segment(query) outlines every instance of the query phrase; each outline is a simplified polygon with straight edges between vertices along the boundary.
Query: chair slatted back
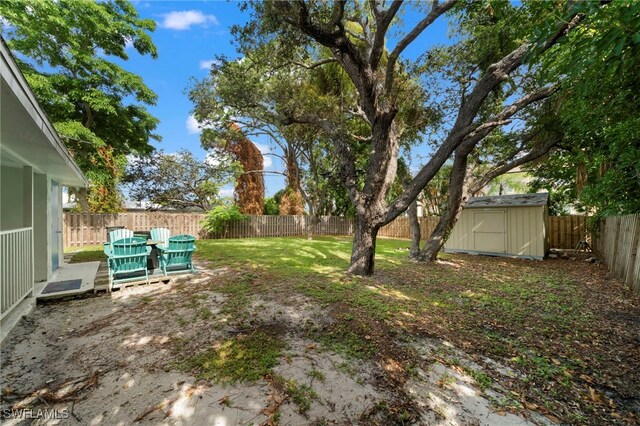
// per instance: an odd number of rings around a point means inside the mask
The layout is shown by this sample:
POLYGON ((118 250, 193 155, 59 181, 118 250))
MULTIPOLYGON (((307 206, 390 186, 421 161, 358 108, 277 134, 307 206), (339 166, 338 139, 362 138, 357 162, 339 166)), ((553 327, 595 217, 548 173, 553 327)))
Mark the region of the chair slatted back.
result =
POLYGON ((145 269, 147 264, 147 257, 146 240, 141 238, 125 238, 112 242, 113 251, 112 252, 114 257, 112 260, 117 271, 119 272, 136 271, 145 269))
POLYGON ((116 241, 128 238, 133 238, 135 233, 131 230, 127 229, 116 229, 118 230, 114 230, 109 233, 110 242, 112 243, 116 241))
POLYGON ((170 251, 191 251, 195 250, 195 237, 188 235, 184 234, 176 236, 169 238, 168 249, 170 251))
POLYGON ((166 253, 166 260, 167 266, 186 265, 191 263, 192 256, 193 250, 187 251, 181 251, 175 252, 171 251, 166 253))
POLYGON ((192 264, 192 255, 195 250, 195 237, 188 235, 180 235, 169 238, 168 249, 165 254, 166 262, 167 266, 190 265, 192 264))
POLYGON ((152 240, 157 241, 162 241, 162 246, 164 247, 168 247, 169 239, 171 237, 171 233, 169 229, 165 228, 153 228, 150 232, 151 238, 152 240))

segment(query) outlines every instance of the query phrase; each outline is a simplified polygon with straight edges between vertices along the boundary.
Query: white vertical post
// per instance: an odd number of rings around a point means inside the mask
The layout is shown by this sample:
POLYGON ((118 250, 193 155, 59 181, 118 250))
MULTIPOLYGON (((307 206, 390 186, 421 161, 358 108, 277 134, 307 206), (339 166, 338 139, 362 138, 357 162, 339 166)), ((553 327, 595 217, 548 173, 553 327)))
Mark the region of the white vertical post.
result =
MULTIPOLYGON (((34 183, 32 166, 23 166, 23 227, 33 229, 34 217, 34 210, 33 206, 34 202, 34 194, 33 187, 34 183)), ((32 293, 34 289, 34 276, 35 272, 34 259, 34 234, 32 230, 28 236, 26 237, 29 238, 30 263, 28 266, 30 274, 29 279, 32 293)))

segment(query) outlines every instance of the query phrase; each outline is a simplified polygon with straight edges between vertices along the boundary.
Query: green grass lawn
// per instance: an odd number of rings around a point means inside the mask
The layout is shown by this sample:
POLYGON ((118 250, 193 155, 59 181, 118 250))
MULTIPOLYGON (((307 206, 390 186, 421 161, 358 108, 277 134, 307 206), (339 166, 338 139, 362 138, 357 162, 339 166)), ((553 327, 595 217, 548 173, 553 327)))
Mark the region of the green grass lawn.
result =
MULTIPOLYGON (((507 378, 493 370, 476 371, 445 351, 437 355, 439 361, 466 371, 481 389, 489 388, 498 380, 513 396, 497 403, 503 409, 517 410, 528 406, 570 424, 589 422, 605 423, 637 414, 637 397, 640 384, 640 356, 637 338, 640 333, 640 300, 611 282, 604 268, 576 260, 533 261, 479 256, 446 255, 436 264, 415 263, 408 259, 409 241, 379 238, 376 251, 376 273, 371 278, 345 275, 349 262, 352 239, 344 237, 320 237, 310 241, 303 238, 271 238, 197 241, 196 257, 202 267, 231 269, 235 276, 213 280, 210 289, 227 297, 220 314, 239 322, 248 318, 251 301, 257 296, 282 300, 301 295, 314 301, 334 320, 330 327, 321 330, 305 329, 305 336, 350 358, 372 359, 383 365, 391 360, 402 368, 385 372, 391 382, 405 382, 421 361, 410 344, 426 337, 444 340, 480 362, 488 357, 512 368, 518 374, 507 378)), ((231 381, 241 381, 255 376, 255 371, 244 372, 235 365, 226 365, 219 351, 208 351, 183 360, 189 371, 200 368, 200 376, 214 380, 218 371, 231 381), (233 371, 242 371, 241 376, 233 376, 233 371)), ((224 344, 229 353, 250 353, 259 375, 270 369, 279 347, 277 331, 260 329, 271 339, 270 350, 250 351, 251 340, 235 341, 233 337, 224 344), (262 353, 269 354, 268 359, 259 359, 262 353)), ((75 255, 73 261, 95 260, 102 256, 101 249, 90 248, 75 255)))
POLYGON ((95 245, 93 246, 85 246, 81 248, 69 247, 64 250, 65 254, 73 253, 73 257, 71 258, 70 263, 76 263, 97 261, 106 260, 102 245, 95 245))
MULTIPOLYGON (((203 240, 198 242, 198 257, 213 261, 214 265, 235 266, 246 266, 247 262, 254 267, 267 268, 272 271, 280 271, 286 274, 292 273, 299 274, 317 273, 322 274, 340 274, 346 270, 349 264, 352 239, 347 237, 317 237, 312 240, 296 237, 279 238, 234 239, 224 240, 203 240)), ((378 239, 376 262, 376 266, 382 268, 398 265, 404 261, 407 256, 409 245, 407 241, 395 239, 378 239)))

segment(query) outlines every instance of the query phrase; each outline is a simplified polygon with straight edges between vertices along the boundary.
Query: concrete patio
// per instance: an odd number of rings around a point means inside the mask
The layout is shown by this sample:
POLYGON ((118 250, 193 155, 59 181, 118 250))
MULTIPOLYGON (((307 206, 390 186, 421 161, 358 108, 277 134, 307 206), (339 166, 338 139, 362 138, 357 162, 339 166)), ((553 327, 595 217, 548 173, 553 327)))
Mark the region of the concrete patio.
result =
POLYGON ((94 262, 78 263, 65 263, 58 269, 54 273, 48 281, 39 282, 34 284, 34 292, 33 296, 38 300, 54 299, 57 298, 75 296, 94 291, 95 281, 101 262, 95 261, 94 262), (50 283, 61 281, 76 280, 77 278, 82 280, 80 288, 76 289, 50 292, 42 294, 45 287, 50 283))

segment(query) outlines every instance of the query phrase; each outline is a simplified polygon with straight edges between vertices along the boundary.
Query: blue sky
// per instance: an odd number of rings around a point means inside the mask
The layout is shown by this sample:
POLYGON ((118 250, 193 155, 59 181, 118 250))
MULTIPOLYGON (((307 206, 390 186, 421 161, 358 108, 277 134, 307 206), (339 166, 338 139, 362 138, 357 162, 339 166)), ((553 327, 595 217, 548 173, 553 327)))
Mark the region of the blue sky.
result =
MULTIPOLYGON (((204 159, 205 153, 200 146, 199 131, 197 124, 191 115, 192 105, 185 94, 192 78, 201 79, 206 76, 215 55, 223 54, 233 58, 238 56, 233 46, 229 29, 231 25, 243 22, 244 18, 238 9, 238 4, 219 1, 140 1, 133 2, 141 17, 152 19, 157 23, 156 31, 151 35, 158 49, 158 58, 154 60, 148 56, 140 56, 133 48, 129 48, 129 60, 121 65, 128 70, 141 76, 145 82, 158 96, 157 105, 149 108, 150 112, 160 120, 156 133, 162 136, 162 141, 154 143, 156 147, 170 153, 184 148, 204 159)), ((267 176, 267 195, 271 195, 285 185, 281 176, 267 176)), ((282 165, 276 162, 274 157, 265 155, 265 164, 270 166, 266 169, 282 170, 282 165)), ((269 147, 265 141, 256 141, 259 148, 266 153, 269 147)), ((231 195, 231 188, 225 188, 223 195, 231 195)))
MULTIPOLYGON (((235 24, 241 24, 248 19, 247 13, 241 13, 237 2, 213 1, 133 1, 141 17, 152 19, 157 22, 157 28, 152 37, 158 49, 158 59, 154 60, 147 56, 140 56, 133 48, 129 49, 130 60, 122 64, 124 68, 141 76, 149 87, 158 94, 158 103, 149 110, 161 121, 156 132, 162 136, 162 142, 154 144, 168 153, 184 148, 204 159, 205 153, 200 146, 197 124, 190 115, 193 107, 185 92, 192 78, 201 79, 207 75, 211 62, 216 55, 224 54, 232 58, 239 56, 235 50, 229 28, 235 24)), ((405 50, 405 57, 414 58, 421 54, 432 44, 446 42, 446 21, 441 19, 405 50)), ((266 174, 266 196, 270 196, 285 186, 283 176, 266 174)), ((265 170, 283 171, 283 165, 277 157, 265 155, 265 170)), ((404 13, 404 33, 423 15, 414 12, 404 13)), ((257 140, 253 142, 267 155, 270 148, 268 140, 257 140)), ((418 148, 415 152, 425 154, 427 148, 418 148)), ((223 195, 231 195, 231 188, 225 188, 223 195)), ((388 42, 391 46, 395 45, 393 38, 388 42)), ((412 164, 413 169, 420 164, 412 164)))

